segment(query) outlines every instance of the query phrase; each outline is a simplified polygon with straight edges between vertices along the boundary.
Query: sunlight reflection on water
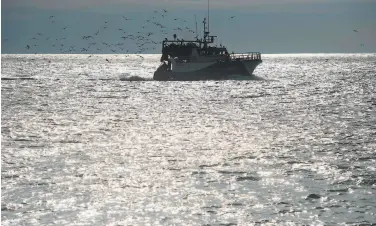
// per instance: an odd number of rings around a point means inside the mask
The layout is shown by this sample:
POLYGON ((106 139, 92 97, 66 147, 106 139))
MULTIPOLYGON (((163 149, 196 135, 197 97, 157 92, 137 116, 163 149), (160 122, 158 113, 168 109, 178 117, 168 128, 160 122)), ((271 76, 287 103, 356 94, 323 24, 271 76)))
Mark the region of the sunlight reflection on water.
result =
POLYGON ((322 55, 266 55, 263 62, 254 73, 265 80, 250 81, 155 82, 151 80, 153 70, 158 66, 158 55, 146 55, 143 61, 136 57, 110 56, 95 56, 89 59, 84 55, 2 55, 2 225, 43 224, 74 225, 152 225, 190 224, 231 225, 265 224, 278 225, 375 223, 376 204, 375 151, 376 116, 375 111, 375 58, 372 54, 322 55), (112 63, 107 63, 103 58, 109 58, 112 63), (138 76, 135 82, 130 76, 138 76))

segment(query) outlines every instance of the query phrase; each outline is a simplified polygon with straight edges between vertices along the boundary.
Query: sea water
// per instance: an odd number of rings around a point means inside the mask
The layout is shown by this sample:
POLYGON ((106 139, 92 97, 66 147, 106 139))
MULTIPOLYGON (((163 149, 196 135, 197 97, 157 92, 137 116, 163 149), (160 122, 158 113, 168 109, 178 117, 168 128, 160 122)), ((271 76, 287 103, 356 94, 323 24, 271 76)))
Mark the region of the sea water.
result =
POLYGON ((159 55, 32 55, 2 55, 1 88, 1 225, 340 225, 369 225, 376 223, 376 54, 297 54, 293 55, 263 55, 263 63, 256 68, 252 80, 238 81, 161 82, 152 80, 153 73, 159 64, 159 55))

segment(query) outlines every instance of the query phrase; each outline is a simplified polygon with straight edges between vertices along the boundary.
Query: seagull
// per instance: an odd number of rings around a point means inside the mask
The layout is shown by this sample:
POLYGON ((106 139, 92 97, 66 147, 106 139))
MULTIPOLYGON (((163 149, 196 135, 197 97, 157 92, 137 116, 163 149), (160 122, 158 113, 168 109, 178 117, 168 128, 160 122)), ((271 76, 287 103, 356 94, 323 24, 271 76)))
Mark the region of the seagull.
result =
POLYGON ((110 63, 110 62, 107 58, 106 61, 110 63))
POLYGON ((228 19, 232 19, 236 16, 232 16, 228 19))
POLYGON ((353 30, 354 32, 358 32, 358 30, 353 30))

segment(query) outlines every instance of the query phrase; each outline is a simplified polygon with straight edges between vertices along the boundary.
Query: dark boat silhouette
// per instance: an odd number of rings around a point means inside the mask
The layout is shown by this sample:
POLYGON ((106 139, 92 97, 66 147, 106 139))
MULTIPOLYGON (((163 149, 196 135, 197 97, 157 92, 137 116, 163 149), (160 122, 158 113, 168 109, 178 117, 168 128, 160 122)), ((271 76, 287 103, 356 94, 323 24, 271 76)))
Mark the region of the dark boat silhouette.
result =
POLYGON ((202 39, 199 39, 196 35, 196 40, 190 41, 178 40, 174 34, 174 40, 169 40, 166 38, 162 43, 162 55, 160 60, 162 63, 154 73, 153 79, 160 81, 186 81, 209 80, 246 79, 251 79, 252 74, 258 65, 262 62, 261 57, 261 53, 257 52, 251 52, 239 54, 234 53, 229 54, 225 46, 213 46, 216 36, 211 36, 209 30, 209 22, 208 24, 208 28, 206 28, 206 17, 203 22, 204 24, 204 34, 202 39))

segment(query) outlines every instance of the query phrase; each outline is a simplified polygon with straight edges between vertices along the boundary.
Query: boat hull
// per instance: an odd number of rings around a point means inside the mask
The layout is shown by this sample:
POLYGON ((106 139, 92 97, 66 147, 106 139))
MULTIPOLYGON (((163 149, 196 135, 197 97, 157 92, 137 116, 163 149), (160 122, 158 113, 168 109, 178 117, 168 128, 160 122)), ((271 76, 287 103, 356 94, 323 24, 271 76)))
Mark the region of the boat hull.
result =
POLYGON ((222 62, 218 62, 205 68, 196 71, 186 72, 176 72, 168 70, 167 65, 161 65, 154 74, 153 79, 160 81, 188 81, 211 80, 231 80, 237 77, 242 76, 242 77, 251 76, 253 72, 260 63, 262 63, 262 60, 233 60, 235 61, 222 62))

